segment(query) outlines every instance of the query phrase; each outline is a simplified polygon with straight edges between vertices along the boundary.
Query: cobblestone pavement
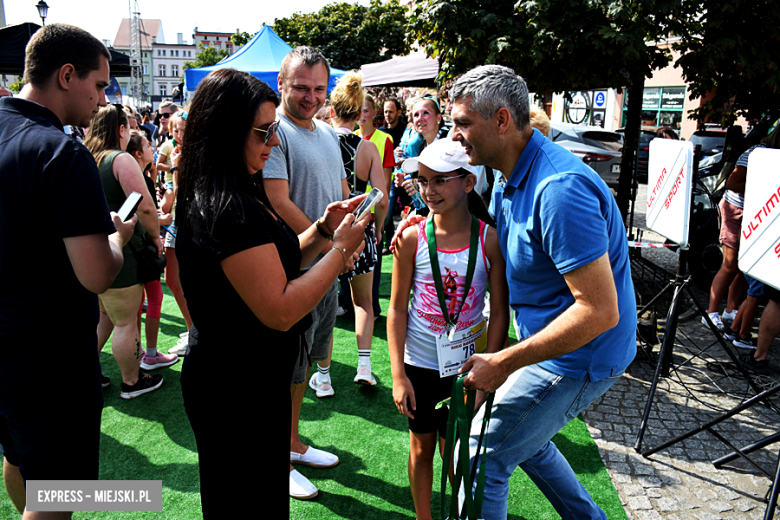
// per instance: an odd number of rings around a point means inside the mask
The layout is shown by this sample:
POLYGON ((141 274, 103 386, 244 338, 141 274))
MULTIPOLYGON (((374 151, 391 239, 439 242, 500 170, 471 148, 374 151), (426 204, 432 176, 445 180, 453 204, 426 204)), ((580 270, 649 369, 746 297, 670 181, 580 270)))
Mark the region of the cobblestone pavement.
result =
MULTIPOLYGON (((742 459, 716 469, 711 462, 732 451, 707 432, 702 432, 646 458, 633 450, 656 364, 641 350, 622 379, 584 413, 584 418, 630 519, 762 519, 767 505, 763 500, 772 481, 742 459)), ((679 324, 675 343, 672 375, 659 381, 642 447, 647 450, 703 424, 755 394, 744 376, 738 372, 710 330, 704 326, 697 315, 679 324)), ((737 446, 742 447, 777 431, 779 413, 759 404, 718 425, 714 429, 737 446)), ((780 342, 776 339, 770 352, 773 374, 752 378, 764 390, 780 379, 780 342)), ((750 455, 769 474, 774 476, 780 444, 776 443, 750 455)), ((677 255, 669 250, 643 249, 642 256, 672 272, 676 270, 677 255)), ((643 241, 662 242, 663 238, 645 230, 643 241)), ((707 294, 697 290, 697 297, 703 306, 707 306, 707 294)), ((637 211, 635 226, 644 226, 644 215, 637 211)), ((780 396, 772 400, 780 411, 780 396)), ((645 200, 641 190, 637 200, 645 200)), ((753 332, 757 336, 757 318, 753 332)), ((733 353, 747 352, 734 348, 733 353)), ((662 309, 664 315, 668 305, 662 309)))

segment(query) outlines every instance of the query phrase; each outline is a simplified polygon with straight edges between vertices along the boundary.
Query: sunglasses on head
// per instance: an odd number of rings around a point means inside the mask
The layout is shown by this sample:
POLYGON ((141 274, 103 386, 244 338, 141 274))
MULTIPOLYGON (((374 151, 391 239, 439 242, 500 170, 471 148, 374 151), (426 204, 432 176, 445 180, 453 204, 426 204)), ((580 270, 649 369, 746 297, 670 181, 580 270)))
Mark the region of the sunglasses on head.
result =
POLYGON ((275 133, 279 125, 280 121, 279 119, 276 119, 267 130, 251 127, 251 129, 265 134, 264 145, 268 143, 275 133))

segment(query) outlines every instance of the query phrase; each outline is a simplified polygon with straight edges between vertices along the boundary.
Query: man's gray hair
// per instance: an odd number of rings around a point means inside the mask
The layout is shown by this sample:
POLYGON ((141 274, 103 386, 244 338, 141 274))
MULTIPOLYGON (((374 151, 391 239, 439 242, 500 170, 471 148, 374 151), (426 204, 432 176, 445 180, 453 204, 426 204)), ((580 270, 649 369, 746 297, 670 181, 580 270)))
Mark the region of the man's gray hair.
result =
POLYGON ((470 110, 479 112, 483 119, 492 118, 500 108, 504 107, 508 109, 517 128, 521 130, 526 128, 530 123, 530 105, 527 85, 524 80, 511 69, 503 66, 495 65, 484 65, 471 70, 459 78, 451 88, 449 92, 450 103, 462 98, 471 97, 470 110))
POLYGON ((330 68, 328 60, 325 57, 319 50, 311 46, 298 46, 289 52, 283 59, 280 67, 279 76, 280 80, 284 81, 290 62, 295 59, 300 59, 307 68, 311 68, 320 63, 326 67, 329 79, 330 77, 330 68))
POLYGON ((173 102, 169 100, 165 101, 164 101, 160 104, 159 109, 167 108, 171 108, 171 113, 174 113, 178 111, 178 106, 173 102))

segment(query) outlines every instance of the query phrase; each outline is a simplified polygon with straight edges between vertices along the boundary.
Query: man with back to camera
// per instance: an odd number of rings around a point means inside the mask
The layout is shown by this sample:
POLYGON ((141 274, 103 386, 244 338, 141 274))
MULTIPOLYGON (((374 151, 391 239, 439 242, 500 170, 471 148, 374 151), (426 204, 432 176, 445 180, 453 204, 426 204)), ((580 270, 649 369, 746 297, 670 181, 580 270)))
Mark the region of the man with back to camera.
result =
MULTIPOLYGON (((5 457, 3 471, 6 488, 14 505, 22 512, 26 503, 25 490, 26 480, 98 480, 100 420, 103 403, 100 367, 97 354, 98 294, 108 289, 122 265, 122 248, 131 237, 137 216, 124 223, 108 209, 96 164, 88 149, 63 133, 63 125, 86 127, 105 102, 104 88, 109 84, 109 53, 105 46, 89 33, 71 25, 51 24, 36 31, 26 47, 25 85, 18 97, 0 99, 0 449, 5 457), (43 320, 49 333, 38 346, 31 340, 43 320), (31 213, 28 200, 36 200, 36 208, 31 213), (22 214, 26 224, 17 224, 22 214)), ((71 513, 24 513, 23 518, 71 518, 71 513)))
MULTIPOLYGON (((511 306, 516 311, 520 342, 496 354, 474 354, 460 371, 470 371, 464 386, 496 393, 487 439, 486 481, 482 516, 487 520, 507 518, 508 479, 518 464, 547 497, 563 519, 607 518, 577 479, 571 467, 550 439, 567 423, 612 386, 635 356, 636 312, 624 226, 613 196, 600 178, 582 162, 529 126, 529 96, 524 80, 506 67, 490 65, 470 70, 450 90, 454 128, 452 140, 461 141, 472 165, 485 165, 504 173, 494 188, 491 207, 496 218, 500 247, 506 260, 511 306), (590 231, 586 240, 581 237, 582 229, 590 231)), ((484 411, 482 407, 473 423, 470 452, 474 454, 484 411)))
MULTIPOLYGON (((343 165, 338 137, 331 127, 313 118, 325 101, 330 74, 329 61, 316 49, 305 45, 294 49, 283 58, 279 74, 278 87, 282 100, 277 112, 280 122, 277 132, 281 144, 273 148, 263 172, 264 186, 269 199, 283 220, 299 233, 310 227, 324 212, 328 204, 349 198, 349 190, 343 165)), ((313 324, 306 333, 310 361, 318 361, 318 371, 311 376, 310 384, 319 397, 334 395, 329 373, 332 350, 332 336, 336 318, 338 282, 334 281, 332 287, 311 313, 313 324)), ((299 358, 291 382, 292 415, 290 456, 291 462, 316 467, 332 467, 339 463, 338 456, 303 444, 298 431, 300 413, 309 373, 309 360, 299 358)), ((290 496, 301 499, 313 498, 317 493, 317 488, 294 468, 290 464, 290 496)), ((318 257, 307 269, 322 257, 318 257)))

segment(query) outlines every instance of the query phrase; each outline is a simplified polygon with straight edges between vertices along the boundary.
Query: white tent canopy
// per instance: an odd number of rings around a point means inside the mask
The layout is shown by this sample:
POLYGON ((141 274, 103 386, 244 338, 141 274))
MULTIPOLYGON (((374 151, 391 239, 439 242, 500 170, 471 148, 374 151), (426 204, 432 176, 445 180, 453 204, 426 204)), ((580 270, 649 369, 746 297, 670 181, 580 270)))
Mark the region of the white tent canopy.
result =
POLYGON ((363 65, 361 69, 363 76, 362 85, 367 86, 435 86, 435 79, 439 71, 439 64, 437 58, 427 58, 424 52, 420 51, 403 57, 394 58, 387 61, 363 65))

